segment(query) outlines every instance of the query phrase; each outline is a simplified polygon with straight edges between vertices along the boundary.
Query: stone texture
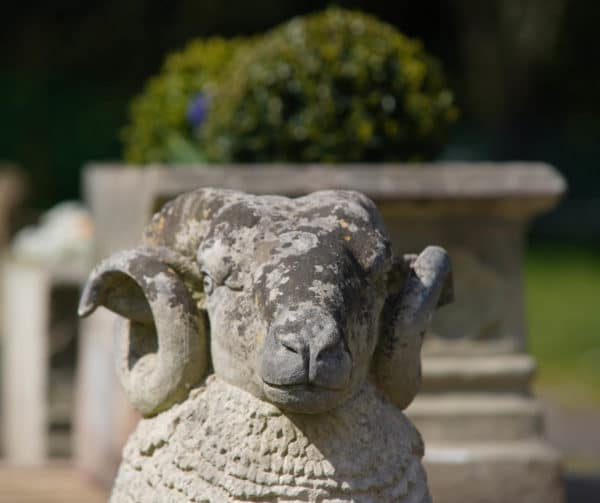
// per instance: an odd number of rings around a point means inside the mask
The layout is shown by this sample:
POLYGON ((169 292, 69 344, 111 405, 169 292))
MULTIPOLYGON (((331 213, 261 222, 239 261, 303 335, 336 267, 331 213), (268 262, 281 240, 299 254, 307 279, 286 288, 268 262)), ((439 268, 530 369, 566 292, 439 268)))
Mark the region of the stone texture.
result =
POLYGON ((8 462, 26 465, 40 465, 47 462, 53 446, 50 442, 49 431, 53 408, 60 400, 51 403, 49 395, 51 389, 51 362, 54 346, 60 347, 65 342, 59 337, 54 339, 53 323, 52 301, 58 289, 70 288, 76 297, 78 287, 84 280, 86 273, 75 268, 52 269, 43 264, 37 264, 10 257, 3 260, 0 278, 0 290, 2 294, 4 314, 1 325, 2 333, 2 437, 5 457, 8 462))
POLYGON ((450 390, 458 392, 485 390, 489 392, 500 391, 528 394, 530 383, 536 370, 536 366, 532 358, 525 354, 510 354, 508 355, 495 355, 492 359, 488 356, 472 356, 468 358, 457 356, 431 356, 424 359, 423 384, 421 391, 427 393, 438 393, 450 390))
POLYGON ((509 393, 500 393, 496 396, 486 393, 445 393, 441 396, 423 394, 410 410, 411 418, 418 423, 424 436, 433 446, 435 442, 444 444, 455 443, 458 447, 464 443, 517 441, 522 439, 537 438, 541 436, 541 409, 538 403, 525 396, 509 393))
POLYGON ((531 358, 524 354, 457 357, 430 356, 424 359, 425 378, 422 392, 407 410, 407 414, 418 426, 427 442, 427 454, 424 461, 431 483, 433 497, 445 503, 469 502, 502 503, 506 501, 561 503, 564 499, 560 454, 545 440, 542 408, 529 389, 535 366, 531 358))
POLYGON ((190 502, 260 501, 265 502, 290 501, 378 503, 383 502, 429 502, 424 472, 420 463, 423 447, 418 433, 404 415, 368 384, 343 406, 319 415, 283 414, 281 410, 215 377, 209 377, 205 387, 194 390, 187 401, 156 417, 142 421, 124 451, 124 457, 111 498, 113 503, 181 501, 190 502))
POLYGON ((49 371, 48 331, 50 322, 49 301, 52 280, 45 270, 38 267, 5 261, 2 269, 2 294, 5 312, 2 329, 3 336, 2 359, 2 405, 3 413, 2 430, 4 454, 10 462, 26 465, 42 464, 47 458, 47 383, 49 371))
POLYGON ((18 231, 12 240, 10 247, 12 256, 19 260, 45 266, 51 269, 61 269, 88 270, 92 264, 94 233, 92 218, 88 210, 79 203, 74 201, 64 201, 42 214, 37 225, 28 226, 18 231))
POLYGON ((428 448, 425 463, 428 475, 436 480, 437 487, 446 491, 439 493, 444 502, 453 503, 493 503, 498 502, 561 503, 564 499, 564 495, 560 459, 556 451, 545 442, 538 440, 521 441, 512 442, 462 443, 458 445, 437 445, 428 448))
POLYGON ((387 234, 373 202, 358 192, 325 190, 295 199, 278 196, 257 196, 221 189, 201 189, 176 198, 155 215, 146 230, 143 247, 115 254, 96 266, 83 292, 79 312, 87 316, 100 304, 124 317, 118 337, 117 367, 128 398, 146 417, 128 443, 112 501, 365 501, 413 502, 430 501, 420 460, 423 450, 419 435, 401 412, 413 399, 421 382, 420 351, 423 336, 436 306, 451 301, 452 289, 449 258, 443 249, 429 246, 420 254, 393 258, 387 234), (209 357, 213 376, 203 383, 209 357))

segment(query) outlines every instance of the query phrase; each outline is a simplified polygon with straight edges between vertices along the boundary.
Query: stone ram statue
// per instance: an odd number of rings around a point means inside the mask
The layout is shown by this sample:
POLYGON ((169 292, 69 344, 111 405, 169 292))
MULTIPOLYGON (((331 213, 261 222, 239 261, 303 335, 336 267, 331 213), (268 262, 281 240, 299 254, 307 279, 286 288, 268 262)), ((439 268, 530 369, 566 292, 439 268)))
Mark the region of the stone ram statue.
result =
POLYGON ((222 502, 430 502, 422 463, 423 445, 418 432, 401 411, 412 401, 420 385, 420 351, 423 335, 435 307, 451 297, 450 262, 444 249, 429 246, 418 256, 393 257, 389 240, 375 205, 359 192, 323 191, 294 199, 276 196, 256 196, 228 190, 202 189, 177 197, 156 214, 146 231, 142 248, 113 254, 93 271, 81 297, 80 314, 85 316, 101 305, 121 315, 117 339, 117 371, 131 402, 145 416, 128 442, 110 500, 115 503, 222 502))

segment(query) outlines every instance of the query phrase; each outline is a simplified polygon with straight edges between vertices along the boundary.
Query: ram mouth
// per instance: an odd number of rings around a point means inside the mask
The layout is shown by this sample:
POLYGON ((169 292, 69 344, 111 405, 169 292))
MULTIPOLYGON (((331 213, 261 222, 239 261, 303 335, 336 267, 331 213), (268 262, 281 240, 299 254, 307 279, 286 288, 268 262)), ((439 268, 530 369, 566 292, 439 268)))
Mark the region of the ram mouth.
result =
POLYGON ((325 412, 336 407, 348 397, 349 393, 349 387, 342 389, 336 389, 328 388, 311 383, 307 383, 287 385, 277 385, 268 383, 263 380, 263 393, 268 401, 280 408, 292 412, 313 414, 325 412))
POLYGON ((304 383, 290 384, 276 384, 268 382, 263 380, 263 385, 266 387, 284 391, 301 391, 314 392, 329 391, 338 392, 343 391, 346 387, 332 387, 320 385, 313 383, 308 382, 304 383))

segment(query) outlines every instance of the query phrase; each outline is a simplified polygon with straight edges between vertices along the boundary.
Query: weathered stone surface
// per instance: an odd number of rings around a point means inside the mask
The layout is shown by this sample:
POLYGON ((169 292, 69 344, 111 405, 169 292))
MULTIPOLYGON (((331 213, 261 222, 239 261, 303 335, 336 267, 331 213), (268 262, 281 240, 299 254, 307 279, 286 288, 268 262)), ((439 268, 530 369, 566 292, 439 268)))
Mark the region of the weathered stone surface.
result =
POLYGON ((512 392, 525 395, 529 394, 530 384, 536 369, 536 365, 532 357, 526 354, 508 354, 510 355, 480 356, 471 356, 466 358, 458 356, 430 356, 423 359, 423 381, 422 392, 434 394, 448 391, 457 392, 501 392, 508 393, 512 392))
POLYGON ((435 479, 440 498, 445 503, 496 503, 515 502, 538 503, 561 503, 565 500, 561 472, 560 455, 545 442, 535 439, 510 442, 484 442, 437 445, 427 450, 425 465, 429 477, 435 479))
POLYGON ((429 501, 424 472, 420 463, 423 448, 420 436, 403 414, 369 384, 345 404, 327 413, 317 415, 285 414, 279 409, 213 376, 208 379, 205 387, 194 390, 187 401, 156 417, 143 420, 125 448, 123 460, 111 499, 113 503, 181 501, 241 501, 319 501, 325 503, 344 501, 363 503, 429 501))
POLYGON ((427 442, 425 464, 433 499, 444 503, 475 502, 495 503, 513 502, 562 502, 564 494, 561 473, 561 456, 544 438, 544 423, 540 404, 530 392, 530 383, 535 367, 531 357, 524 354, 454 357, 430 356, 424 358, 424 383, 422 391, 406 412, 419 428, 427 442))
MULTIPOLYGON (((415 210, 418 206, 417 200, 424 202, 463 200, 467 203, 479 201, 482 205, 501 210, 507 207, 512 208, 514 214, 530 213, 543 210, 552 205, 565 189, 564 180, 543 163, 484 163, 447 162, 427 164, 362 164, 340 165, 312 164, 273 164, 198 166, 175 166, 161 165, 129 166, 92 163, 88 165, 88 183, 95 184, 113 178, 112 173, 135 184, 146 193, 170 198, 188 188, 200 185, 236 189, 244 188, 257 194, 284 193, 290 196, 298 196, 324 189, 334 189, 354 190, 359 187, 374 200, 385 202, 404 200, 413 200, 415 210), (515 203, 522 199, 530 201, 524 207, 515 203)), ((456 206, 454 213, 460 212, 461 208, 471 212, 467 206, 456 206)))
POLYGON ((201 189, 175 199, 156 214, 146 231, 143 248, 115 254, 95 268, 83 293, 79 311, 85 316, 101 304, 126 318, 121 330, 117 364, 124 387, 134 405, 146 416, 126 448, 112 501, 390 501, 430 501, 421 461, 422 447, 418 434, 400 411, 412 401, 421 382, 420 353, 422 338, 435 307, 452 299, 449 257, 443 249, 429 246, 421 254, 393 258, 387 235, 374 204, 362 194, 348 191, 321 191, 296 199, 274 196, 255 196, 227 190, 201 189), (208 353, 214 376, 203 383, 208 353), (210 349, 203 342, 209 333, 210 349))
POLYGON ((411 407, 410 416, 419 426, 421 432, 430 443, 453 444, 458 445, 472 443, 476 441, 491 443, 532 439, 541 437, 541 406, 529 397, 508 393, 465 393, 453 392, 439 396, 424 394, 411 407))
POLYGON ((10 244, 11 255, 18 260, 45 266, 51 269, 63 269, 84 270, 88 272, 92 264, 94 236, 94 227, 90 213, 86 208, 76 201, 64 201, 42 214, 37 225, 28 226, 18 231, 10 244))

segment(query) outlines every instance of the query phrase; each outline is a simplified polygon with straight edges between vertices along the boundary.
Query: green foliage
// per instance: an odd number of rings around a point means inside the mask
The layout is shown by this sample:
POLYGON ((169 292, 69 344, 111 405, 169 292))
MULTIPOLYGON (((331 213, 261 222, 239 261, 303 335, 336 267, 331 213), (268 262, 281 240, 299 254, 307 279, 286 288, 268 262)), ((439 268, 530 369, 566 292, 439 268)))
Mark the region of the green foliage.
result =
POLYGON ((211 88, 219 77, 235 50, 240 44, 240 39, 228 40, 220 38, 213 38, 206 40, 194 40, 182 51, 168 56, 159 75, 150 79, 141 94, 133 100, 130 109, 130 123, 123 131, 125 161, 135 163, 166 162, 195 162, 203 159, 203 154, 194 136, 192 127, 187 119, 188 108, 195 95, 211 88))
POLYGON ((532 245, 528 251, 526 265, 526 298, 531 351, 539 363, 538 385, 546 393, 551 393, 565 402, 600 403, 600 311, 597 306, 600 295, 600 247, 591 245, 570 245, 553 243, 532 245))
POLYGON ((405 37, 394 28, 360 12, 332 8, 320 13, 296 18, 251 41, 214 39, 194 42, 181 52, 169 56, 160 74, 150 80, 143 93, 131 105, 131 124, 124 131, 126 161, 138 163, 159 162, 256 162, 260 161, 329 162, 421 160, 433 157, 444 144, 448 127, 457 116, 452 94, 446 85, 439 63, 425 52, 419 42, 405 37), (206 109, 195 131, 186 116, 198 92, 206 97, 206 109))
POLYGON ((420 43, 404 36, 393 27, 363 13, 332 8, 321 13, 293 19, 261 37, 251 47, 237 52, 216 91, 207 121, 199 133, 209 159, 218 162, 236 161, 247 162, 266 161, 333 162, 404 160, 419 160, 433 157, 444 144, 448 127, 457 116, 452 94, 446 86, 439 62, 424 52, 420 43))

